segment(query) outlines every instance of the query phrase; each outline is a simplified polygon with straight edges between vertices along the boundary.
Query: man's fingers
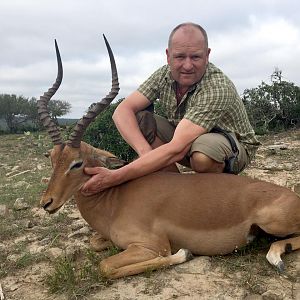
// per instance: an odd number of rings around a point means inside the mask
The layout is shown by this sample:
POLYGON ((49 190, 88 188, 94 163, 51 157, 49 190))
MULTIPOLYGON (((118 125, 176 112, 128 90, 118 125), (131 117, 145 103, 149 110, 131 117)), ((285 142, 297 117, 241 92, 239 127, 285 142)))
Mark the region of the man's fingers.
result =
POLYGON ((81 191, 84 191, 85 193, 92 192, 93 188, 93 184, 91 183, 91 179, 85 183, 81 189, 81 191))
POLYGON ((85 167, 84 170, 85 173, 89 175, 93 175, 98 174, 101 169, 101 167, 90 167, 92 168, 88 167, 85 167))
POLYGON ((85 191, 81 190, 81 193, 85 196, 90 196, 96 193, 97 192, 92 192, 88 190, 85 191))

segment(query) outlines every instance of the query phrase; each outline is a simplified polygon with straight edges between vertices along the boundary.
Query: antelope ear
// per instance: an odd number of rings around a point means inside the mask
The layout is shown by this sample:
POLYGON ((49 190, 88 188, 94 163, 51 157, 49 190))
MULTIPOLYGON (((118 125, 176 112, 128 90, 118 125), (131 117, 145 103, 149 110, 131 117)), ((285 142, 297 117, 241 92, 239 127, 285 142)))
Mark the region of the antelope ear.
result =
POLYGON ((115 157, 108 157, 106 160, 106 164, 109 169, 116 169, 121 167, 127 164, 127 162, 123 160, 119 159, 115 157))

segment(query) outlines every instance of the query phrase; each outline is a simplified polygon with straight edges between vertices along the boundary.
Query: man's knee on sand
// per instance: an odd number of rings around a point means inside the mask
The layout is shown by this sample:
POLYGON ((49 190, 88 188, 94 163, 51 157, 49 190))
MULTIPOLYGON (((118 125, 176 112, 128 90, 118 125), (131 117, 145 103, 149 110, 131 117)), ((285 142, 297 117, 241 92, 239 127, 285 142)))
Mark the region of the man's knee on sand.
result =
POLYGON ((221 163, 214 160, 208 156, 203 153, 199 152, 193 152, 192 156, 190 158, 190 166, 195 172, 202 173, 222 173, 226 164, 223 162, 221 163))

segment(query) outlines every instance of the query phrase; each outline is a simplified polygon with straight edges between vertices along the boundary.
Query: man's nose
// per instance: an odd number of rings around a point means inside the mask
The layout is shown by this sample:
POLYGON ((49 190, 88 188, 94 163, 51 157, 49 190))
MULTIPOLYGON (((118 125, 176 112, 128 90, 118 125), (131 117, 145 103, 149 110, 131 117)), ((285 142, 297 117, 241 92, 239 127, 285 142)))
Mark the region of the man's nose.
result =
POLYGON ((193 67, 192 60, 188 57, 186 58, 185 59, 183 64, 183 68, 186 70, 191 70, 193 67))

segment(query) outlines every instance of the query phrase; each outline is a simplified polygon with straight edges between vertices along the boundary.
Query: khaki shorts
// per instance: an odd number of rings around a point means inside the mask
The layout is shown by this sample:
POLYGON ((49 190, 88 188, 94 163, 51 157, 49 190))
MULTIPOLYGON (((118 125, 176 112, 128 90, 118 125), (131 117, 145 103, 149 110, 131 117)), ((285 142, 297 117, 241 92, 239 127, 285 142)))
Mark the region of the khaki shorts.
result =
MULTIPOLYGON (((181 161, 179 163, 190 168, 190 158, 194 152, 200 152, 220 163, 221 163, 233 155, 233 151, 227 138, 221 134, 217 133, 207 133, 200 136, 193 142, 189 151, 185 158, 181 161)), ((176 127, 171 124, 168 120, 160 116, 147 111, 140 111, 136 116, 141 130, 144 136, 150 144, 152 144, 156 135, 166 144, 172 140, 176 127)), ((230 133, 233 138, 234 139, 239 150, 238 159, 238 167, 240 172, 249 164, 250 160, 248 155, 242 144, 236 138, 235 134, 230 133)))

